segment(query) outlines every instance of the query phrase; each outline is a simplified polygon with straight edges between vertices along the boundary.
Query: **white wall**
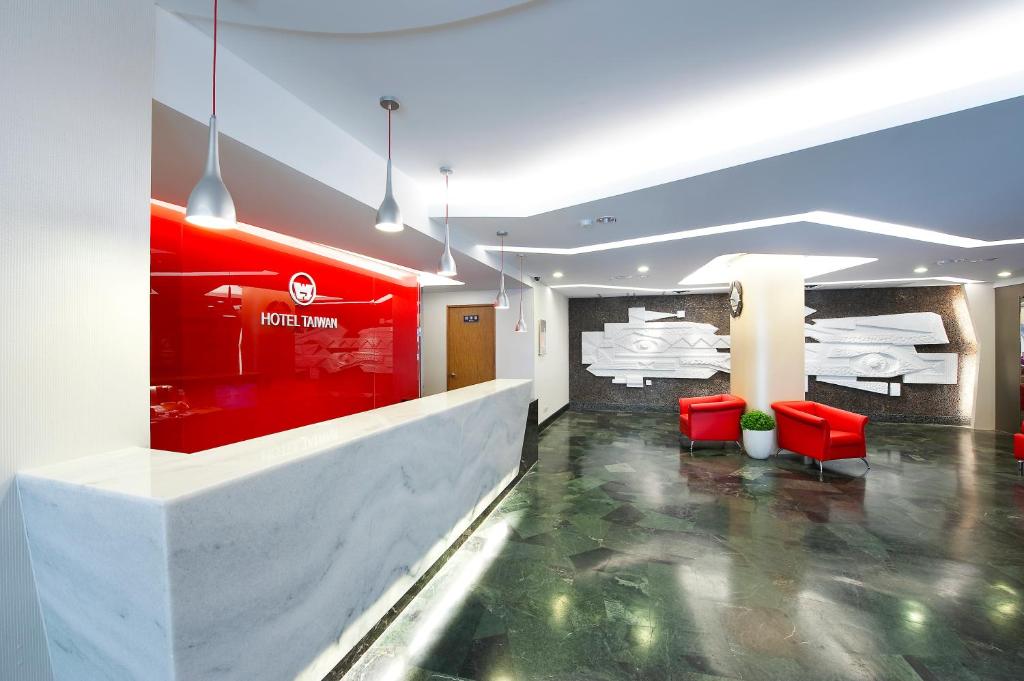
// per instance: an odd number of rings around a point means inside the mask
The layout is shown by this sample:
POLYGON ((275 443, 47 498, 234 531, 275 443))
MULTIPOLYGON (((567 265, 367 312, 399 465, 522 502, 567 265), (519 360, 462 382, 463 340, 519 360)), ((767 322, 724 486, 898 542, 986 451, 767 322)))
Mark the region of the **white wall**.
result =
MULTIPOLYGON (((568 301, 566 297, 541 284, 525 289, 524 313, 529 326, 529 333, 517 334, 512 330, 518 317, 519 292, 517 283, 508 282, 512 305, 509 310, 496 310, 496 378, 534 378, 534 397, 539 400, 538 415, 541 422, 568 402, 568 301), (543 318, 547 320, 547 355, 538 357, 538 321, 543 318)), ((446 391, 446 311, 448 305, 492 304, 497 291, 448 291, 424 292, 421 321, 422 335, 421 371, 424 396, 446 391)))
POLYGON ((535 362, 535 387, 538 400, 538 417, 541 422, 569 402, 568 298, 547 286, 534 285, 534 343, 537 343, 536 331, 539 327, 539 321, 544 318, 547 322, 547 353, 543 356, 537 356, 535 362))
MULTIPOLYGON (((497 291, 438 291, 423 293, 421 324, 422 333, 421 354, 421 369, 424 396, 446 391, 447 356, 446 351, 446 313, 448 305, 493 304, 497 291)), ((534 364, 533 329, 524 334, 512 332, 519 314, 519 294, 516 287, 510 287, 512 306, 507 310, 496 310, 495 323, 496 378, 534 378, 534 364)), ((524 312, 528 323, 532 319, 533 299, 531 288, 525 289, 524 312)))
POLYGON ((0 90, 7 95, 0 111, 0 286, 5 306, 0 338, 0 678, 13 681, 43 681, 51 676, 13 479, 16 470, 128 446, 148 444, 148 337, 150 156, 153 61, 153 3, 146 0, 5 0, 0 10, 0 90))

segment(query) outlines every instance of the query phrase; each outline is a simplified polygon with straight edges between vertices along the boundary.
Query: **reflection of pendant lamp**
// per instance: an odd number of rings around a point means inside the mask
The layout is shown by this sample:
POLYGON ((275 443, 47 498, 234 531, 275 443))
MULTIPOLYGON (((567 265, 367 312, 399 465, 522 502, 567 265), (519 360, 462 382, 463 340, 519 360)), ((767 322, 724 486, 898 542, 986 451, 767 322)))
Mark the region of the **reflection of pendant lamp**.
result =
POLYGON ((393 193, 392 186, 391 132, 391 113, 399 108, 399 102, 394 97, 380 97, 380 106, 388 111, 388 152, 385 195, 377 212, 375 227, 379 230, 386 232, 401 232, 404 228, 401 212, 393 193))
POLYGON ((212 112, 209 121, 209 138, 207 162, 202 176, 192 191, 188 200, 185 219, 188 223, 207 228, 222 229, 233 228, 236 223, 236 214, 233 200, 221 177, 216 112, 217 40, 218 22, 218 0, 214 0, 213 22, 212 112))
POLYGON ((524 313, 523 302, 525 285, 523 277, 523 266, 525 255, 519 253, 520 265, 520 313, 519 318, 514 327, 514 332, 523 333, 529 331, 525 320, 524 313))
POLYGON ((510 300, 505 285, 504 260, 504 238, 508 235, 508 231, 498 231, 497 235, 501 240, 501 252, 500 287, 494 303, 495 309, 509 309, 510 305, 510 300))
POLYGON ((449 178, 452 173, 451 169, 447 167, 441 167, 440 170, 445 179, 445 222, 444 249, 441 256, 438 269, 437 274, 441 276, 454 277, 457 273, 457 269, 455 261, 451 251, 450 242, 449 212, 448 197, 449 178))

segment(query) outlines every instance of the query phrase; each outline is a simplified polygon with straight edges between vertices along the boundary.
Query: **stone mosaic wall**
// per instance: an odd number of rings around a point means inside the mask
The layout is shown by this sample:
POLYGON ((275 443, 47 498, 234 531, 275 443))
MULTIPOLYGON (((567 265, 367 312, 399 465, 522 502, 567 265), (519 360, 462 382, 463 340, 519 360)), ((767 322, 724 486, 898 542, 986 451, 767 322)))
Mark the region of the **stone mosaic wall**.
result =
MULTIPOLYGON (((961 286, 871 289, 831 290, 808 290, 805 303, 816 311, 809 319, 879 315, 913 312, 934 312, 942 317, 949 343, 917 346, 920 352, 950 352, 959 354, 960 385, 903 384, 900 397, 892 397, 819 382, 812 378, 809 382, 808 399, 867 414, 876 420, 957 424, 970 423, 969 404, 963 398, 965 381, 973 381, 973 363, 976 353, 965 299, 961 286)), ((581 334, 585 331, 601 331, 605 322, 625 322, 630 307, 645 307, 648 311, 671 312, 685 309, 687 321, 709 323, 719 327, 719 333, 729 333, 729 318, 726 294, 705 295, 622 297, 574 299, 569 300, 570 399, 574 408, 634 411, 677 411, 677 397, 729 392, 729 375, 717 372, 711 379, 651 379, 651 385, 639 389, 613 384, 609 378, 595 376, 588 372, 581 356, 581 334)))

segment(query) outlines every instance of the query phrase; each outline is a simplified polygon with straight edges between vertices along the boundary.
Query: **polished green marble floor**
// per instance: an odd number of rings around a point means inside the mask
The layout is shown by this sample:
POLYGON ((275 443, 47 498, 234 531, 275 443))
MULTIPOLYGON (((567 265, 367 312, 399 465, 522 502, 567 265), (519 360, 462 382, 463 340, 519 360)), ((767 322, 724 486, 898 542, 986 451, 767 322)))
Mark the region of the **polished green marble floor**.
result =
POLYGON ((627 679, 710 681, 717 679, 933 681, 940 680, 1024 679, 1024 484, 1016 475, 1009 435, 949 427, 881 424, 869 426, 870 472, 857 460, 826 465, 824 482, 797 457, 785 455, 761 462, 744 457, 735 446, 699 445, 693 458, 678 436, 673 414, 568 413, 542 433, 540 460, 344 678, 354 680, 596 681, 627 679))

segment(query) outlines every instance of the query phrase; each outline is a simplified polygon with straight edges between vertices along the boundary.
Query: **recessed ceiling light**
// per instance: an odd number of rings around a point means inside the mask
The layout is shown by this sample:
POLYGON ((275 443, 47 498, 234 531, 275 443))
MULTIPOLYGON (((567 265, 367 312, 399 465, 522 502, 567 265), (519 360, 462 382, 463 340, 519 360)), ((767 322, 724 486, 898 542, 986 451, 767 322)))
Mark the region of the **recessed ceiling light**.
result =
POLYGON ((928 271, 928 268, 924 266, 918 266, 913 270, 914 272, 919 274, 924 273, 928 271))
POLYGON ((590 227, 592 226, 594 221, 591 219, 587 218, 579 220, 579 223, 581 227, 590 227))
POLYGON ((1002 271, 998 273, 998 276, 1002 278, 1010 277, 1013 273, 1009 271, 1002 271))
POLYGON ((564 274, 560 271, 555 271, 552 276, 557 279, 563 278, 564 274))
POLYGON ((617 222, 617 218, 614 216, 607 215, 605 216, 601 216, 596 219, 596 222, 600 224, 608 224, 617 222))
POLYGON ((642 265, 637 268, 638 273, 645 273, 649 272, 649 266, 643 265, 642 265))

